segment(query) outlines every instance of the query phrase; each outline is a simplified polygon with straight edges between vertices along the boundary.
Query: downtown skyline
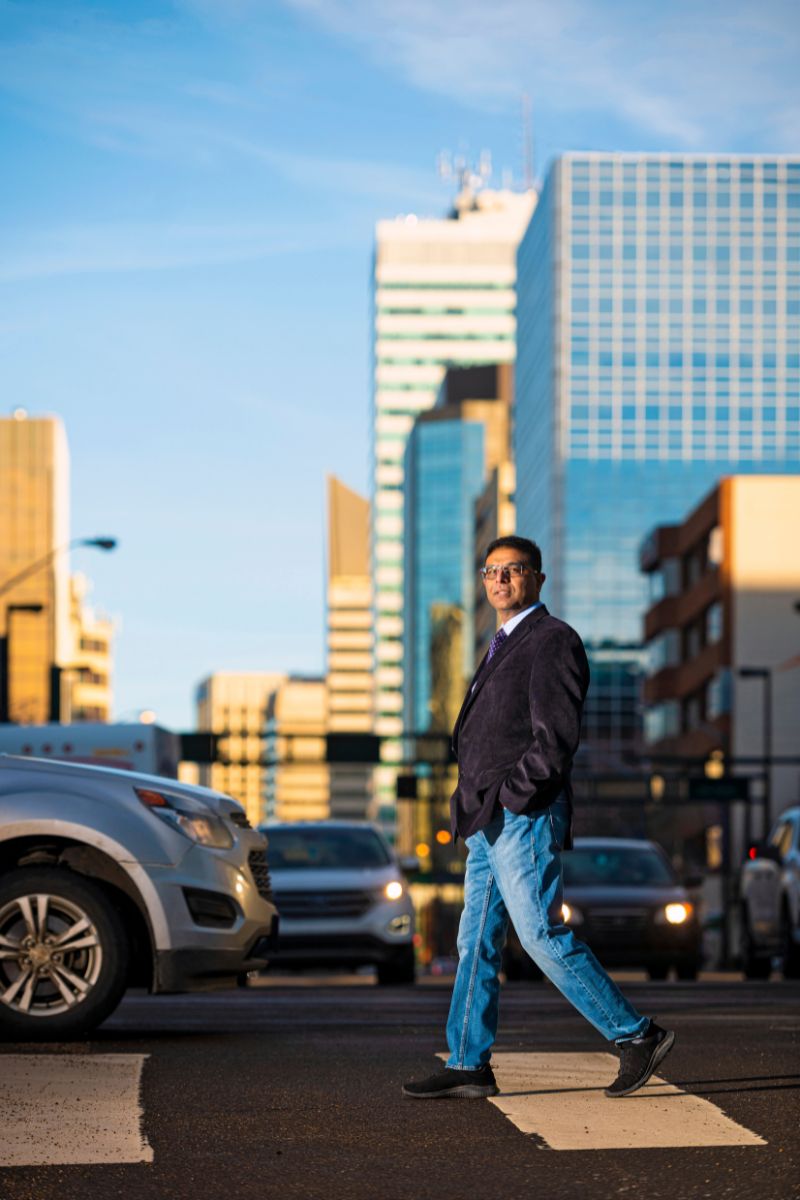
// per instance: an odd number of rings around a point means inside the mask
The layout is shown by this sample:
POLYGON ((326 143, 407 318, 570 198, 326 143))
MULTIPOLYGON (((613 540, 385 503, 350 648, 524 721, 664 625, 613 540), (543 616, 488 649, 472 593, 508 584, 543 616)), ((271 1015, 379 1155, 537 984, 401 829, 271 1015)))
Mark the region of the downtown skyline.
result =
POLYGON ((241 3, 197 3, 1 6, 0 139, 12 172, 3 200, 2 320, 4 412, 57 413, 65 422, 73 462, 72 529, 77 536, 109 533, 120 538, 120 550, 108 560, 72 558, 95 581, 94 603, 122 621, 116 645, 115 715, 153 707, 164 725, 189 728, 195 683, 214 669, 321 671, 324 645, 324 486, 329 470, 360 492, 368 492, 370 258, 376 221, 404 212, 443 216, 455 189, 436 177, 436 153, 447 147, 476 161, 484 146, 494 151, 495 187, 508 168, 522 184, 521 93, 532 95, 539 176, 555 153, 570 149, 780 152, 798 143, 800 95, 790 72, 799 39, 790 4, 706 6, 702 19, 678 3, 628 29, 636 5, 570 5, 556 21, 543 5, 506 3, 489 28, 477 5, 435 6, 241 3), (460 31, 459 70, 447 48, 460 31), (621 83, 618 69, 625 56, 635 63, 621 83))

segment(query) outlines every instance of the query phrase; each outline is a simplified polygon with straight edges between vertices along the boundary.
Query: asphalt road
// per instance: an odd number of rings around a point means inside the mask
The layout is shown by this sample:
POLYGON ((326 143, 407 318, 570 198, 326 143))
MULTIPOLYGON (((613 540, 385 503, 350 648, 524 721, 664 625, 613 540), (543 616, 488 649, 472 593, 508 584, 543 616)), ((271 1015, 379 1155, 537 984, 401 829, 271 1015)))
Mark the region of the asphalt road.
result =
MULTIPOLYGON (((417 1102, 401 1097, 401 1083, 436 1069, 449 997, 448 982, 428 982, 413 989, 378 988, 365 979, 288 979, 245 990, 188 997, 130 997, 90 1042, 64 1046, 0 1045, 0 1098, 14 1105, 3 1083, 3 1055, 76 1056, 145 1056, 141 1087, 142 1125, 153 1161, 116 1165, 17 1166, 0 1169, 0 1200, 107 1200, 111 1197, 288 1200, 446 1200, 539 1197, 546 1200, 616 1197, 679 1200, 697 1197, 790 1197, 800 1195, 800 984, 781 982, 624 983, 637 1006, 678 1032, 676 1047, 659 1072, 663 1079, 708 1102, 767 1145, 617 1149, 554 1150, 536 1133, 524 1133, 490 1101, 417 1102)), ((511 984, 503 992, 498 1054, 602 1053, 608 1047, 548 985, 511 984)), ((634 1099, 608 1102, 606 1129, 637 1112, 634 1099)), ((68 1118, 69 1101, 49 1102, 57 1120, 68 1118)), ((35 1104, 47 1105, 46 1086, 34 1091, 35 1104)), ((529 1078, 526 1093, 537 1096, 537 1078, 529 1078)), ((560 1098, 569 1113, 570 1097, 560 1098)))

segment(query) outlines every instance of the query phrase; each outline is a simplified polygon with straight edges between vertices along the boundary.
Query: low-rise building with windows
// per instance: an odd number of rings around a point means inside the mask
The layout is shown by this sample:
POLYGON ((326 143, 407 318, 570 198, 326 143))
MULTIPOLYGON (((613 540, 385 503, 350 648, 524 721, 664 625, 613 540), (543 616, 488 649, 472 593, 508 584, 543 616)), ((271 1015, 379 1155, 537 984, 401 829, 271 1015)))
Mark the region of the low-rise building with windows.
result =
POLYGON ((725 477, 680 524, 659 526, 647 537, 640 550, 640 565, 650 581, 650 604, 644 619, 647 670, 644 686, 646 748, 653 754, 698 758, 717 750, 727 759, 751 759, 750 770, 758 767, 758 758, 770 758, 769 787, 770 819, 800 796, 800 764, 776 761, 797 755, 797 714, 800 708, 800 561, 797 554, 797 515, 800 510, 800 477, 791 475, 725 477))

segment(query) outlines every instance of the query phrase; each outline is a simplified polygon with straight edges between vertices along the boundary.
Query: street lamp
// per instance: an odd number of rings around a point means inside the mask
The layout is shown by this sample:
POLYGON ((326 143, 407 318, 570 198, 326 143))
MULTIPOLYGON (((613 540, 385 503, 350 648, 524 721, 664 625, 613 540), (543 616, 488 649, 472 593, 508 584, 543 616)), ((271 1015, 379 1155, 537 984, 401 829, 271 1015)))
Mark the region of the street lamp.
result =
POLYGON ((55 548, 29 565, 20 572, 0 585, 0 596, 5 594, 47 565, 60 554, 76 547, 90 547, 108 551, 114 550, 118 544, 117 539, 109 537, 98 537, 94 538, 76 538, 65 544, 55 548))
MULTIPOLYGON (((4 596, 26 580, 48 565, 60 554, 77 547, 89 547, 107 551, 113 551, 118 543, 115 537, 77 537, 62 545, 52 549, 19 572, 0 584, 0 597, 4 596)), ((42 612, 43 608, 41 604, 18 605, 6 605, 7 615, 4 634, 0 642, 0 723, 8 722, 10 718, 8 661, 9 627, 12 611, 42 612)), ((50 674, 50 700, 51 720, 53 711, 60 711, 60 668, 53 663, 50 674), (55 698, 57 689, 59 689, 59 697, 55 698)))
POLYGON ((0 636, 0 723, 6 723, 10 721, 9 702, 9 651, 10 629, 13 615, 18 612, 39 613, 43 612, 43 604, 11 604, 6 606, 5 613, 4 633, 0 636))
POLYGON ((772 669, 767 667, 741 667, 736 671, 739 677, 745 679, 760 679, 763 684, 762 735, 762 753, 764 786, 762 824, 762 836, 766 831, 770 817, 771 777, 772 737, 772 669))

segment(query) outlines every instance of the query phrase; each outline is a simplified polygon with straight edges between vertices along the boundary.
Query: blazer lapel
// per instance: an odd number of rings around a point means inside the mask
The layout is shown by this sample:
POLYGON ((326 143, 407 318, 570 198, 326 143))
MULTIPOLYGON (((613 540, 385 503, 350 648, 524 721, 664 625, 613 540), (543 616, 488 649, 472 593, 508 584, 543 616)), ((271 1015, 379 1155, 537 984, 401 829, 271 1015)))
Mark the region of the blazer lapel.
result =
POLYGON ((452 740, 454 751, 457 746, 458 733, 469 708, 486 682, 508 654, 513 652, 513 647, 518 647, 521 640, 528 635, 537 622, 549 613, 546 607, 542 604, 522 622, 502 644, 489 662, 486 661, 488 654, 482 659, 470 683, 454 727, 452 740))

